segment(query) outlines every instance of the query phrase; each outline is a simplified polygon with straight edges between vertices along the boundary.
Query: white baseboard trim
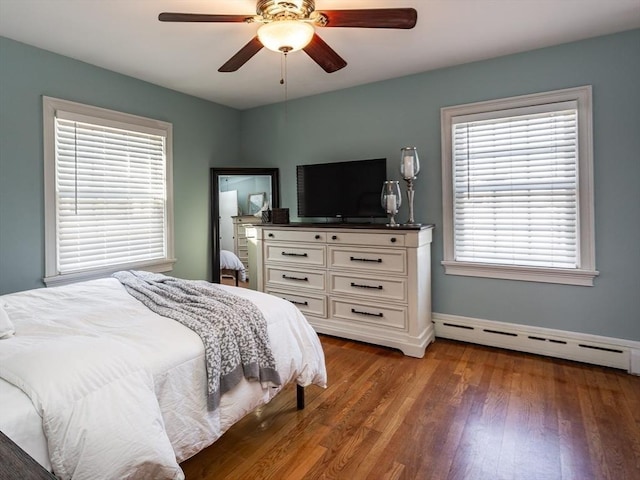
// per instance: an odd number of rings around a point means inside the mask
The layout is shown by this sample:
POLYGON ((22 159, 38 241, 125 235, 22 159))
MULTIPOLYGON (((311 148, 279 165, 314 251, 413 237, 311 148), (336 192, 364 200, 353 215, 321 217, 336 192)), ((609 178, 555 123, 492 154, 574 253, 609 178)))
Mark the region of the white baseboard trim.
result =
POLYGON ((640 342, 566 331, 465 317, 447 314, 433 313, 432 317, 435 327, 435 337, 446 338, 548 356, 622 369, 636 375, 640 375, 640 342))

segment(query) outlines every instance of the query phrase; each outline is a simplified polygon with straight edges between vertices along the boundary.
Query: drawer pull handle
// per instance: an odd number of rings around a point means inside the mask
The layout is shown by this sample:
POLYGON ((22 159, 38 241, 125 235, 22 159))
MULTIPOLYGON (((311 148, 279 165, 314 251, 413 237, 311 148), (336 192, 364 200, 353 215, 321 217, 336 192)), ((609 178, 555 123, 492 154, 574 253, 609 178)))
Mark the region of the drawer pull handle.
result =
POLYGON ((306 301, 302 302, 285 298, 284 297, 282 298, 288 301, 293 304, 298 305, 308 306, 308 302, 306 301))
POLYGON ((302 277, 304 278, 289 276, 283 273, 282 278, 284 279, 300 281, 309 281, 308 278, 309 277, 302 277))
POLYGON ((306 253, 296 253, 284 252, 284 251, 280 253, 284 256, 288 256, 303 257, 308 257, 308 254, 306 253))
POLYGON ((394 243, 398 240, 394 237, 393 237, 390 239, 391 243, 394 243))
POLYGON ((372 313, 363 311, 359 311, 353 308, 352 307, 351 312, 354 313, 362 315, 379 317, 383 317, 383 313, 372 313))
POLYGON ((382 290, 384 286, 380 285, 374 286, 361 284, 357 284, 353 282, 351 282, 351 286, 354 287, 368 289, 375 289, 382 290))
POLYGON ((315 239, 318 240, 322 237, 319 235, 315 235, 315 239))
POLYGON ((376 259, 372 259, 355 257, 351 256, 350 259, 351 261, 368 262, 382 263, 382 259, 380 258, 376 259))
POLYGON ((339 238, 335 235, 333 235, 332 238, 332 240, 336 240, 339 238))
POLYGON ((273 238, 274 236, 274 234, 273 233, 269 233, 268 236, 268 237, 273 238))

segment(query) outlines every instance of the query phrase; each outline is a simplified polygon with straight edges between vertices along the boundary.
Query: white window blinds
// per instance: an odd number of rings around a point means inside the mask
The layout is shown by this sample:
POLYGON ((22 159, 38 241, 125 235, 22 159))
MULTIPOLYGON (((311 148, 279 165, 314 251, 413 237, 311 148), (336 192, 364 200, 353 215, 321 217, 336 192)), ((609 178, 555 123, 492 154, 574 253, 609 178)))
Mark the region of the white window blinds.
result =
POLYGON ((555 105, 492 113, 489 118, 482 114, 453 117, 452 126, 454 217, 454 248, 456 261, 494 264, 544 267, 579 268, 577 103, 573 102, 562 102, 555 105))
POLYGON ((133 263, 165 258, 167 254, 166 167, 166 138, 162 133, 146 131, 142 128, 129 129, 110 126, 108 122, 90 122, 78 115, 58 112, 55 119, 55 160, 57 251, 57 268, 59 275, 107 266, 133 263))

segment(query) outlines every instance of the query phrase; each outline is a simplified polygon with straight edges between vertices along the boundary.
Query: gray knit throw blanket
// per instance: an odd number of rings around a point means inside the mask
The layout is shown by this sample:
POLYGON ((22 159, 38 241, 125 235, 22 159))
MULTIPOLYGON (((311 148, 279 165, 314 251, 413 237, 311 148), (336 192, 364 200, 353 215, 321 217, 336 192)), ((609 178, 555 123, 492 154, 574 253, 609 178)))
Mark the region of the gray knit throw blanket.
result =
POLYGON ((219 407, 220 396, 238 384, 243 376, 251 381, 258 381, 276 386, 281 384, 269 342, 266 320, 258 308, 251 301, 230 293, 212 284, 202 281, 190 281, 142 271, 121 271, 112 275, 123 284, 129 293, 154 312, 177 321, 197 333, 204 343, 208 384, 208 402, 210 410, 219 407))

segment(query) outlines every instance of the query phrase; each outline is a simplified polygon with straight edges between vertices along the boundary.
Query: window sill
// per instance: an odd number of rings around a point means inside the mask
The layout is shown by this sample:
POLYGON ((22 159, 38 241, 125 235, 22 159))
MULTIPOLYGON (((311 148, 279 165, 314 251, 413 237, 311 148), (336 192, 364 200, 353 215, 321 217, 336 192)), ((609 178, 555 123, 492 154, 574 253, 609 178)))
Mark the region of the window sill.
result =
POLYGON ((450 261, 445 261, 441 262, 445 269, 445 274, 512 280, 527 281, 560 284, 583 286, 593 286, 594 279, 600 272, 593 270, 584 270, 553 268, 538 268, 515 266, 491 265, 450 261))
POLYGON ((108 277, 112 274, 118 271, 135 269, 144 270, 152 272, 167 272, 172 270, 176 260, 174 259, 164 259, 154 263, 143 263, 122 265, 87 271, 64 274, 54 275, 43 278, 44 283, 47 287, 51 287, 108 277))

